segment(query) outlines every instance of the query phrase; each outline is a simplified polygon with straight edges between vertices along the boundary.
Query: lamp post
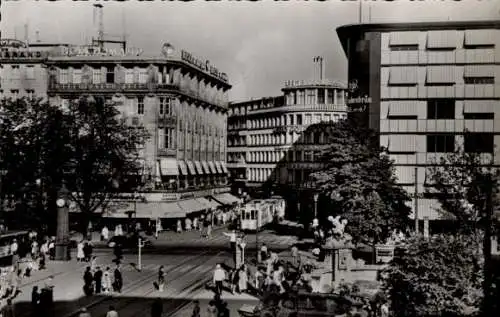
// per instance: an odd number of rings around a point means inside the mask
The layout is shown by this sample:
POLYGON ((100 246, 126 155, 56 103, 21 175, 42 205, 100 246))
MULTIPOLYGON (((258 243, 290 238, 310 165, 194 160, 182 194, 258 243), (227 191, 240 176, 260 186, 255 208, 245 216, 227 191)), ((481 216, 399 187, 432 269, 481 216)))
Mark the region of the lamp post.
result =
POLYGON ((317 219, 317 205, 319 194, 317 193, 315 193, 313 197, 314 201, 314 218, 317 219))
POLYGON ((61 188, 58 193, 58 198, 56 202, 57 208, 57 231, 55 249, 55 259, 61 261, 69 261, 69 220, 69 192, 63 182, 63 184, 61 188))
POLYGON ((144 243, 139 235, 138 242, 138 263, 137 268, 140 272, 142 269, 142 248, 144 247, 144 243))

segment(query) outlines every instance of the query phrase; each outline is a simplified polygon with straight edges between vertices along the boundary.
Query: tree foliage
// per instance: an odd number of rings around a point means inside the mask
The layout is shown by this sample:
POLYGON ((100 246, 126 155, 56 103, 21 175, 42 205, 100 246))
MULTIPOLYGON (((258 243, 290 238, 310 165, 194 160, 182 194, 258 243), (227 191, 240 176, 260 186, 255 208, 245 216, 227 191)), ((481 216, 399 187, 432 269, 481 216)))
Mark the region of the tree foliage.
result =
POLYGON ((40 99, 31 99, 23 98, 15 100, 5 99, 1 101, 0 114, 0 169, 4 171, 2 195, 15 204, 15 210, 23 210, 16 215, 26 215, 27 220, 33 217, 34 221, 39 221, 48 216, 53 217, 54 202, 63 183, 73 192, 71 197, 85 215, 89 215, 110 198, 110 193, 117 190, 116 184, 124 183, 125 179, 138 174, 137 157, 139 147, 148 136, 141 127, 132 131, 120 115, 115 105, 105 103, 104 99, 82 97, 76 102, 71 103, 67 109, 52 105, 40 99))
POLYGON ((391 264, 382 274, 384 286, 391 301, 391 308, 396 316, 416 317, 421 316, 473 316, 477 315, 482 295, 481 285, 482 281, 481 266, 482 259, 479 246, 475 240, 466 235, 440 235, 427 239, 417 236, 407 241, 407 246, 405 254, 397 254, 391 264))
POLYGON ((312 178, 316 188, 331 201, 333 208, 327 214, 339 214, 350 222, 346 228, 355 241, 374 244, 383 241, 390 236, 393 229, 405 230, 411 209, 406 204, 409 199, 408 195, 401 186, 397 185, 392 163, 378 144, 378 136, 374 131, 356 126, 346 119, 330 125, 321 125, 317 127, 324 131, 327 139, 328 147, 320 153, 322 159, 327 165, 325 169, 312 174, 312 178))

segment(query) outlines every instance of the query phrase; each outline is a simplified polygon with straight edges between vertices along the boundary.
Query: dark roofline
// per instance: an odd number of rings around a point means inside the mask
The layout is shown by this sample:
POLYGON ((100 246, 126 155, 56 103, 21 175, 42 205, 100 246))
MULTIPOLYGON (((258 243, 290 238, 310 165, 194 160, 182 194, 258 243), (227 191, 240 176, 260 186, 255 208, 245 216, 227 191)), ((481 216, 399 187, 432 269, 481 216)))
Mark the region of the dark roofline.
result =
POLYGON ((268 100, 284 99, 284 96, 282 95, 278 95, 280 96, 262 97, 254 99, 245 100, 241 101, 233 101, 229 102, 229 106, 240 106, 246 104, 252 104, 256 102, 268 100))
POLYGON ((440 30, 454 30, 477 29, 482 29, 489 28, 500 29, 500 20, 481 20, 477 21, 452 21, 426 22, 404 23, 360 24, 352 24, 341 26, 335 29, 345 52, 347 49, 347 40, 350 36, 357 35, 368 32, 379 32, 402 31, 417 31, 440 30))
POLYGON ((71 46, 71 44, 63 43, 38 43, 34 42, 36 43, 29 43, 28 46, 31 47, 55 47, 62 46, 67 47, 71 46))

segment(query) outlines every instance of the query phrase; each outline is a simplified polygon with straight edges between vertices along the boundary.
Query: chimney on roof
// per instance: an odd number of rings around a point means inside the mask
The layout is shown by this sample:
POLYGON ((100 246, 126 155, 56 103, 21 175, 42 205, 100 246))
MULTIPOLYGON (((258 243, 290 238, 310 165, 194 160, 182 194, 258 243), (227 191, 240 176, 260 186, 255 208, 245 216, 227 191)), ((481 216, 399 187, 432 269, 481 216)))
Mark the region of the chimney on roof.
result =
POLYGON ((322 56, 317 56, 313 58, 313 62, 314 78, 315 81, 323 81, 324 77, 324 60, 322 56))

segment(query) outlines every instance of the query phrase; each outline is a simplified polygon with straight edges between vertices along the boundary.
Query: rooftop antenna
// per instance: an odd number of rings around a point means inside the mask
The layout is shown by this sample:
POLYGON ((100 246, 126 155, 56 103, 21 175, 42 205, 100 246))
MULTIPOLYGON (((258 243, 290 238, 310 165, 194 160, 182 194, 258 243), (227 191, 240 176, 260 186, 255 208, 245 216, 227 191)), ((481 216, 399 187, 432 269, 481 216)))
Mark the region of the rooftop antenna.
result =
POLYGON ((40 36, 39 38, 40 32, 37 30, 35 34, 36 34, 36 42, 39 43, 40 43, 40 36))
POLYGON ((126 50, 127 33, 126 28, 126 17, 124 8, 122 6, 122 28, 123 32, 122 37, 123 45, 122 43, 123 49, 124 50, 126 50))
POLYGON ((24 40, 27 46, 29 43, 29 35, 28 37, 29 32, 27 31, 29 31, 29 27, 28 23, 25 23, 24 26, 24 40))
MULTIPOLYGON (((94 4, 95 12, 97 15, 97 36, 98 34, 97 40, 97 44, 99 48, 100 52, 102 52, 104 47, 104 34, 103 13, 103 5, 101 4, 94 4)), ((94 18, 95 20, 95 16, 94 14, 94 18)), ((96 22, 94 19, 94 23, 96 22)))
POLYGON ((17 39, 17 27, 14 27, 14 39, 18 40, 17 39))

